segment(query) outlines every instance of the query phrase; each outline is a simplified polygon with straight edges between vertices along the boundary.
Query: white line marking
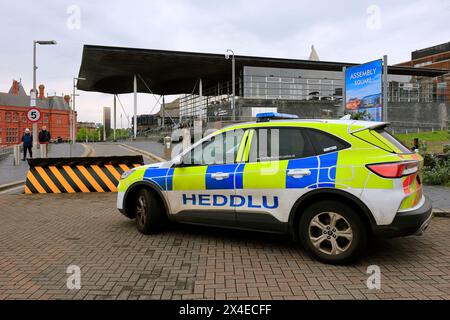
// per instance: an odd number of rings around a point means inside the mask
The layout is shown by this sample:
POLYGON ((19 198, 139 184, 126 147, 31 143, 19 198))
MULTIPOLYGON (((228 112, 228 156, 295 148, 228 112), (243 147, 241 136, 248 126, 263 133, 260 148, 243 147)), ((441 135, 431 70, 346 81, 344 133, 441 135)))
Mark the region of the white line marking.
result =
POLYGON ((21 189, 24 190, 24 185, 20 186, 4 190, 0 192, 0 194, 7 194, 13 191, 21 189))

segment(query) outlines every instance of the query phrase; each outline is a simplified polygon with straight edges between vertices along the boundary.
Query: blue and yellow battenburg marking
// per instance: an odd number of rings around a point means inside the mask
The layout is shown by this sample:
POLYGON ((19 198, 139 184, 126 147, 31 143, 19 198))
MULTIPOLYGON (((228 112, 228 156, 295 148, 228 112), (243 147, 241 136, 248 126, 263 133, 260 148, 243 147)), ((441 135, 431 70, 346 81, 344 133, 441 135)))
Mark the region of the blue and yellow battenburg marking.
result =
MULTIPOLYGON (((271 184, 270 175, 255 174, 255 168, 261 168, 266 163, 253 163, 249 164, 241 163, 235 164, 228 164, 204 166, 198 166, 179 168, 166 168, 148 167, 144 175, 144 179, 151 181, 157 185, 163 190, 167 191, 196 190, 219 190, 244 189, 246 179, 261 179, 266 181, 260 184, 256 181, 246 181, 254 188, 265 188, 271 184), (228 173, 228 177, 218 180, 211 177, 215 173, 228 173)), ((276 175, 279 182, 270 187, 274 189, 283 188, 293 189, 298 188, 335 188, 336 166, 338 159, 338 151, 326 154, 306 158, 287 160, 287 165, 281 165, 276 175), (290 169, 307 169, 312 173, 299 179, 292 177, 287 174, 290 169), (282 174, 280 170, 286 171, 282 174)))

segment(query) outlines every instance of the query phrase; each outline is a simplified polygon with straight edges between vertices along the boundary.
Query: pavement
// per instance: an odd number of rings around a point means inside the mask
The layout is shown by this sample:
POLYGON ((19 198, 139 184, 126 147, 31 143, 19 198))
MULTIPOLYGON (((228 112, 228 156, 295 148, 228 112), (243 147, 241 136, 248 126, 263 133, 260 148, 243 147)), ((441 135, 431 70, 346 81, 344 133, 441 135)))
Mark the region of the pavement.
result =
POLYGON ((159 142, 152 140, 138 140, 134 141, 123 141, 122 143, 132 146, 132 147, 140 149, 145 151, 150 152, 159 157, 164 158, 164 151, 163 144, 159 142))
POLYGON ((347 266, 330 266, 312 260, 305 251, 287 237, 268 234, 179 225, 172 225, 162 233, 146 237, 136 230, 134 221, 124 217, 115 208, 115 194, 53 194, 49 195, 0 195, 0 299, 450 299, 450 218, 435 217, 423 236, 373 241, 363 256, 357 263, 347 266), (367 270, 370 265, 379 266, 381 273, 381 289, 368 289, 366 284, 369 276, 367 270), (65 273, 70 265, 79 266, 81 273, 81 289, 69 290, 66 284, 72 273, 65 273))
POLYGON ((438 210, 450 213, 450 187, 442 186, 437 186, 425 185, 424 188, 424 194, 430 197, 432 201, 433 207, 436 210, 438 210))
MULTIPOLYGON (((118 156, 135 155, 139 155, 140 153, 127 149, 123 147, 118 144, 112 143, 89 143, 84 145, 88 146, 86 147, 93 149, 93 152, 89 155, 92 156, 118 156)), ((152 163, 150 159, 144 156, 144 162, 145 164, 152 163)))
MULTIPOLYGON (((82 156, 85 151, 85 146, 93 151, 89 156, 107 156, 130 155, 140 154, 138 153, 122 147, 120 145, 112 143, 88 143, 84 144, 78 143, 73 145, 72 156, 77 157, 82 156)), ((17 181, 25 180, 29 167, 27 162, 21 162, 19 166, 13 166, 13 155, 11 155, 0 161, 0 185, 6 184, 17 181)), ((49 150, 49 157, 69 157, 69 144, 51 144, 49 150)), ((156 154, 163 153, 163 147, 161 143, 148 144, 143 141, 142 145, 146 146, 146 150, 152 150, 156 154)), ((147 164, 152 162, 152 160, 144 156, 144 163, 147 164)))
MULTIPOLYGON (((27 161, 21 162, 19 166, 13 166, 13 156, 12 154, 0 161, 0 185, 25 179, 29 167, 27 161)), ((68 144, 50 144, 48 152, 49 157, 69 157, 69 153, 70 153, 68 144)), ((84 147, 80 144, 73 144, 72 155, 75 156, 81 156, 84 151, 84 147)))

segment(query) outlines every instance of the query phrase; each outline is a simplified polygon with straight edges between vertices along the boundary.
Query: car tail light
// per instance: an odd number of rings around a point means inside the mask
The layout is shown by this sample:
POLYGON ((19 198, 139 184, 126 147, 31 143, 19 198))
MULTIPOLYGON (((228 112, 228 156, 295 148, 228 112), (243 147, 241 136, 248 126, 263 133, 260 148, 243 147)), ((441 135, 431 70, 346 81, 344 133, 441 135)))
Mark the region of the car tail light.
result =
POLYGON ((399 178, 404 176, 408 176, 412 174, 417 173, 419 168, 419 161, 409 161, 407 162, 383 163, 367 165, 367 168, 376 174, 382 177, 387 178, 399 178))

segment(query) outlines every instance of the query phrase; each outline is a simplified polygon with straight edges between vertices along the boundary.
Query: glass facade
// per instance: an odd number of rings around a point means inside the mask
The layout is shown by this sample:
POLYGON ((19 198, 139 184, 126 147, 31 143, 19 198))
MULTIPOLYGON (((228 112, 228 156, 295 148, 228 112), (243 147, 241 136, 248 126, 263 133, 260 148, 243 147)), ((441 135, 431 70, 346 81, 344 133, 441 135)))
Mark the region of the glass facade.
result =
POLYGON ((314 70, 298 69, 267 68, 246 66, 244 69, 244 98, 273 99, 298 100, 308 100, 333 101, 342 99, 343 77, 342 72, 314 70))
MULTIPOLYGON (((276 68, 245 66, 240 70, 236 71, 236 104, 253 105, 262 109, 272 107, 256 101, 257 99, 266 100, 311 101, 324 102, 324 105, 339 105, 343 98, 344 79, 342 71, 276 68)), ((185 120, 191 120, 198 117, 215 119, 217 118, 226 119, 230 118, 231 95, 232 89, 230 80, 209 88, 203 88, 203 97, 199 97, 198 93, 180 96, 180 119, 185 120)), ((421 76, 396 75, 388 74, 389 83, 388 94, 388 102, 426 103, 443 101, 446 88, 444 83, 436 78, 421 76)))

